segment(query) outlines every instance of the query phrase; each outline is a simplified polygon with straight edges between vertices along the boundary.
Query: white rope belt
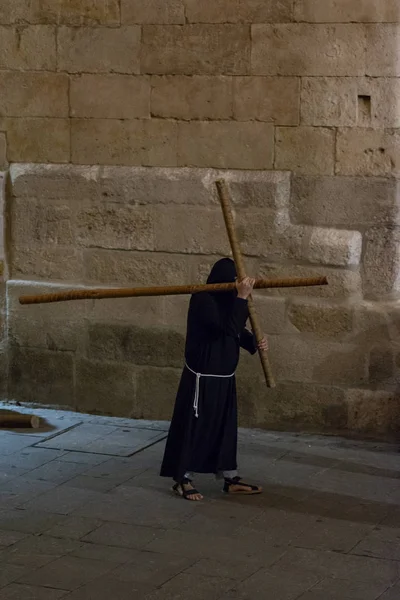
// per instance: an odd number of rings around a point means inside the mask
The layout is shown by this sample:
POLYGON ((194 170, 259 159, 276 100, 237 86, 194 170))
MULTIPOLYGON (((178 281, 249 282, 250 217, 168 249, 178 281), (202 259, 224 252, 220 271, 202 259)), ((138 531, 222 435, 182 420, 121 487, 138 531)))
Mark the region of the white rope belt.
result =
POLYGON ((218 378, 231 378, 236 374, 234 373, 227 375, 220 375, 206 374, 198 373, 193 370, 185 363, 186 368, 192 373, 196 376, 196 383, 194 401, 193 406, 196 418, 199 418, 198 407, 199 403, 200 385, 200 381, 201 377, 218 378))

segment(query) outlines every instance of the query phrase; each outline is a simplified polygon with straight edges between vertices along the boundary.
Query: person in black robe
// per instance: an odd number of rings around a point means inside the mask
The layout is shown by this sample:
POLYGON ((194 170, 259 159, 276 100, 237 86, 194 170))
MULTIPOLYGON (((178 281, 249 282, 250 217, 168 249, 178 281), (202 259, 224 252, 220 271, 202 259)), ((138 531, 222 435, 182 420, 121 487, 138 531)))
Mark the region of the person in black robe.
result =
MULTIPOLYGON (((178 391, 160 475, 174 479, 173 492, 189 500, 199 500, 203 497, 192 485, 192 473, 211 473, 224 480, 223 490, 228 493, 254 494, 262 491, 260 487, 244 483, 238 475, 237 468, 237 406, 235 372, 239 361, 240 346, 252 354, 257 353, 257 345, 253 334, 245 328, 249 316, 247 299, 254 287, 254 280, 246 278, 241 282, 236 283, 236 291, 224 293, 197 293, 192 296, 188 312, 185 354, 185 364, 178 391)), ((213 265, 207 284, 228 283, 237 281, 235 265, 231 259, 225 258, 213 265)), ((263 349, 268 349, 265 337, 259 346, 263 349)))

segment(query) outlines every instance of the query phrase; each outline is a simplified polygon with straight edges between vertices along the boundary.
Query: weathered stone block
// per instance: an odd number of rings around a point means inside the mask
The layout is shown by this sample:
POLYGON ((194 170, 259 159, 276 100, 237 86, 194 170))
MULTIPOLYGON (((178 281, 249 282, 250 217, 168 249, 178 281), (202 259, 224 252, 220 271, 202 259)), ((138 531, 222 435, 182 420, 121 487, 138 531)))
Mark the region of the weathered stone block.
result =
POLYGON ((219 122, 206 122, 179 123, 178 134, 178 164, 182 166, 191 166, 242 169, 272 169, 274 141, 274 130, 272 125, 251 122, 241 123, 225 121, 219 122))
POLYGON ((204 0, 200 3, 195 0, 185 0, 186 8, 186 15, 189 22, 212 23, 234 23, 238 22, 259 23, 269 22, 274 23, 290 21, 292 17, 292 4, 291 0, 284 0, 277 2, 274 0, 204 0))
POLYGON ((280 127, 276 129, 276 149, 275 168, 285 170, 292 170, 298 173, 304 173, 317 175, 322 174, 329 175, 334 173, 335 139, 335 132, 327 128, 297 127, 280 127))
MULTIPOLYGON (((190 300, 190 296, 169 296, 163 297, 162 302, 163 312, 162 310, 163 318, 163 325, 172 329, 186 336, 187 322, 187 317, 190 300)), ((153 320, 153 326, 157 324, 155 320, 153 320)))
POLYGON ((216 254, 224 254, 229 253, 229 242, 227 238, 223 217, 220 210, 210 210, 192 207, 188 208, 157 208, 152 219, 154 226, 154 247, 156 251, 175 253, 216 254))
POLYGON ((376 388, 383 387, 389 384, 395 373, 395 368, 393 347, 392 349, 389 345, 382 347, 376 346, 371 350, 369 358, 369 382, 372 387, 376 388))
POLYGON ((356 2, 350 2, 347 0, 325 0, 323 3, 318 0, 298 0, 295 5, 295 19, 299 21, 328 23, 327 22, 337 23, 352 22, 395 22, 399 20, 400 16, 400 8, 396 0, 381 0, 378 2, 375 0, 359 0, 356 2))
POLYGON ((297 336, 281 336, 269 336, 271 360, 276 378, 282 381, 314 382, 328 385, 349 385, 356 386, 367 382, 367 357, 365 349, 355 345, 336 342, 330 342, 301 339, 297 336))
POLYGON ((348 406, 348 426, 349 430, 367 433, 380 433, 397 432, 400 426, 400 412, 397 394, 383 391, 374 391, 363 389, 351 389, 346 392, 346 402, 348 406))
POLYGON ((274 428, 281 430, 287 428, 298 430, 304 429, 318 431, 344 431, 347 426, 347 407, 344 400, 345 392, 340 387, 295 383, 281 383, 273 390, 268 390, 268 402, 262 401, 260 396, 259 400, 264 406, 264 415, 258 425, 264 428, 274 428))
POLYGON ((151 80, 151 115, 157 117, 182 119, 186 120, 195 119, 226 119, 232 117, 232 77, 219 77, 197 76, 190 77, 184 76, 154 76, 151 80))
POLYGON ((297 176, 293 178, 290 208, 290 216, 292 221, 309 225, 354 227, 390 223, 396 220, 398 212, 397 206, 399 194, 399 187, 396 181, 382 178, 297 176))
POLYGON ((265 210, 263 211, 256 211, 243 215, 238 218, 236 227, 239 240, 241 244, 242 251, 249 256, 257 256, 276 261, 288 259, 295 259, 302 255, 303 243, 305 228, 293 226, 283 227, 276 227, 275 216, 265 210))
POLYGON ((100 198, 98 182, 100 167, 85 167, 73 165, 29 164, 12 164, 9 171, 12 197, 39 198, 43 200, 66 199, 72 204, 76 197, 80 206, 83 199, 100 198))
POLYGON ((288 330, 288 324, 286 316, 287 310, 287 302, 285 298, 275 298, 262 296, 261 292, 253 295, 255 303, 255 307, 259 318, 262 330, 267 334, 280 334, 288 330))
POLYGON ((107 25, 120 25, 119 4, 118 0, 81 0, 77 3, 69 0, 32 0, 28 3, 24 0, 3 0, 0 7, 0 24, 39 24, 44 23, 53 24, 64 24, 74 26, 107 25))
POLYGON ((56 47, 55 28, 51 26, 39 25, 25 28, 0 27, 0 69, 21 70, 55 70, 56 64, 56 47))
POLYGON ((145 209, 132 206, 118 205, 108 202, 82 208, 77 214, 75 229, 77 242, 82 246, 126 250, 153 250, 155 241, 154 227, 152 215, 145 209))
POLYGON ((144 419, 171 420, 175 400, 178 389, 181 374, 181 370, 169 369, 157 369, 149 367, 137 370, 137 387, 134 405, 131 416, 134 418, 144 419))
POLYGON ((109 28, 75 28, 61 27, 58 31, 58 43, 57 50, 59 70, 74 73, 84 72, 89 73, 107 73, 111 72, 132 74, 140 72, 140 27, 130 26, 125 26, 117 29, 109 28))
POLYGON ((400 135, 399 130, 367 129, 354 129, 347 128, 338 130, 337 139, 337 161, 336 165, 337 173, 342 175, 395 176, 400 174, 400 135))
POLYGON ((44 163, 48 162, 61 163, 69 162, 70 154, 70 125, 68 119, 18 118, 6 118, 6 129, 8 146, 7 150, 9 162, 40 162, 44 163))
POLYGON ((217 205, 218 201, 210 192, 211 185, 210 181, 211 172, 207 170, 193 169, 134 168, 120 167, 105 167, 102 171, 98 186, 103 197, 111 199, 115 202, 130 203, 137 205, 187 205, 206 206, 212 204, 217 205))
MULTIPOLYGON (((374 24, 368 25, 366 29, 367 35, 366 58, 366 74, 370 76, 381 77, 396 77, 400 76, 399 46, 400 46, 400 23, 388 23, 386 24, 374 24)), ((399 6, 396 10, 400 11, 399 6)))
POLYGON ((235 119, 244 121, 253 120, 272 122, 278 125, 299 125, 300 89, 300 79, 288 77, 277 78, 273 77, 238 77, 234 79, 234 115, 235 119))
POLYGON ((0 98, 0 115, 15 117, 65 117, 69 115, 68 98, 68 78, 65 74, 46 73, 18 72, 2 71, 0 75, 0 89, 7 90, 7 94, 2 94, 0 98))
POLYGON ((29 295, 39 295, 66 291, 68 287, 61 285, 37 284, 8 281, 7 287, 8 323, 10 340, 13 345, 23 347, 39 347, 54 351, 59 350, 82 350, 85 335, 83 323, 89 307, 87 301, 78 301, 53 304, 41 304, 25 306, 20 306, 19 297, 29 295))
POLYGON ((381 127, 392 128, 396 128, 400 127, 400 104, 399 100, 400 94, 400 79, 388 77, 378 77, 376 78, 368 78, 367 83, 363 89, 366 96, 371 96, 371 126, 376 128, 381 127))
POLYGON ((248 27, 241 25, 187 25, 183 27, 175 25, 166 26, 144 25, 142 33, 141 68, 143 73, 162 74, 175 74, 188 75, 192 74, 207 75, 243 75, 249 71, 250 63, 250 32, 248 27))
MULTIPOLYGON (((106 323, 120 322, 129 324, 135 327, 160 327, 165 323, 164 314, 164 297, 138 297, 128 298, 117 299, 104 299, 99 302, 95 301, 90 302, 87 308, 87 317, 90 322, 108 322, 106 323)), ((175 325, 174 321, 167 322, 171 327, 175 325)))
POLYGON ((73 229, 72 216, 72 212, 70 207, 67 202, 62 200, 51 204, 32 199, 22 198, 15 198, 10 205, 11 237, 14 247, 18 248, 42 245, 44 246, 59 245, 66 246, 75 244, 75 233, 73 229))
POLYGON ((258 270, 260 276, 270 278, 309 277, 315 277, 326 276, 328 280, 328 286, 300 288, 295 288, 277 289, 265 292, 274 295, 315 297, 336 298, 345 298, 352 297, 355 299, 360 298, 362 294, 362 289, 361 277, 359 273, 355 271, 325 267, 321 267, 309 266, 309 267, 294 265, 293 266, 274 264, 261 264, 258 270))
POLYGON ((7 156, 7 143, 6 136, 4 133, 0 133, 0 169, 6 169, 8 165, 7 156))
POLYGON ((390 321, 387 310, 387 306, 383 303, 366 302, 356 304, 354 312, 354 319, 353 323, 354 329, 354 343, 363 344, 369 348, 376 344, 386 343, 390 338, 390 321))
POLYGON ((135 376, 134 367, 129 364, 123 364, 99 362, 79 359, 76 366, 76 409, 82 412, 123 417, 131 417, 135 396, 135 376))
POLYGON ((310 262, 320 264, 339 266, 350 266, 359 265, 361 259, 362 245, 362 236, 360 232, 356 231, 349 231, 337 229, 319 228, 311 228, 310 236, 304 254, 304 258, 310 262))
POLYGON ((211 172, 212 181, 222 177, 226 180, 231 194, 233 206, 240 207, 240 214, 245 213, 244 209, 261 209, 279 214, 277 216, 286 215, 288 209, 291 183, 291 174, 287 172, 269 171, 221 171, 221 172, 211 172))
POLYGON ((183 285, 189 281, 190 263, 183 257, 171 257, 171 255, 128 252, 124 251, 92 250, 85 250, 84 255, 84 260, 87 282, 123 285, 127 284, 133 287, 137 286, 166 285, 183 285))
POLYGON ((31 349, 10 347, 9 352, 9 389, 10 399, 26 402, 33 402, 53 405, 74 407, 73 371, 73 356, 66 352, 53 352, 31 349))
POLYGON ((184 338, 180 333, 160 328, 145 328, 116 323, 90 323, 88 329, 88 358, 95 360, 126 362, 141 365, 164 367, 179 367, 183 364, 184 356, 184 338))
POLYGON ((302 79, 301 104, 301 121, 303 125, 335 127, 355 126, 357 123, 357 103, 358 79, 349 77, 310 77, 302 79))
POLYGON ((70 247, 48 247, 36 246, 31 248, 23 247, 14 249, 12 255, 10 267, 10 275, 14 278, 28 279, 35 278, 39 279, 78 282, 83 280, 83 268, 82 253, 70 247))
POLYGON ((363 260, 363 286, 365 295, 372 297, 380 297, 400 290, 400 230, 392 227, 385 228, 381 227, 377 227, 369 229, 365 236, 365 250, 363 260))
POLYGON ((352 308, 346 305, 341 306, 336 304, 334 305, 324 303, 293 301, 290 305, 288 312, 288 319, 297 330, 302 333, 312 333, 322 337, 341 337, 345 336, 351 332, 353 327, 353 312, 352 308))
POLYGON ((148 78, 119 75, 83 75, 71 79, 70 97, 71 117, 96 118, 125 119, 146 118, 150 117, 150 83, 148 78))
POLYGON ((76 119, 71 124, 72 162, 80 164, 101 164, 172 166, 176 166, 176 122, 155 119, 149 120, 119 121, 108 119, 76 119))
POLYGON ((121 5, 121 17, 123 23, 132 24, 185 24, 185 9, 183 0, 149 0, 145 3, 140 0, 122 0, 121 5))
POLYGON ((324 25, 296 24, 260 25, 252 25, 252 49, 251 72, 256 75, 317 76, 352 76, 365 74, 365 30, 362 25, 354 24, 324 25))

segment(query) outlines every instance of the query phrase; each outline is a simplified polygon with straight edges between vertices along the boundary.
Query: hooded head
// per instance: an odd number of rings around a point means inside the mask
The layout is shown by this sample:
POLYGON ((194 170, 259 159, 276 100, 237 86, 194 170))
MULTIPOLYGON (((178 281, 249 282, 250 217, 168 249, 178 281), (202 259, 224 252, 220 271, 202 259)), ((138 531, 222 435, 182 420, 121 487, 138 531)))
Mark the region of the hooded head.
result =
MULTIPOLYGON (((207 280, 207 284, 234 283, 236 279, 237 275, 235 264, 233 260, 229 258, 225 258, 216 262, 212 268, 209 276, 207 280)), ((236 290, 229 292, 216 292, 212 294, 221 308, 229 309, 237 294, 236 290)))

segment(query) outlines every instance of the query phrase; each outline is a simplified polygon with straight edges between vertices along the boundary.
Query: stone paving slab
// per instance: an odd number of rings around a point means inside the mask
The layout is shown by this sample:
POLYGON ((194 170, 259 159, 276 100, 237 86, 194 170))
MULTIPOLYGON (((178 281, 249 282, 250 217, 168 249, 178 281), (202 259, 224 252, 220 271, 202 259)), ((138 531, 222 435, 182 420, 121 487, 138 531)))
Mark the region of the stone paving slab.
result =
POLYGON ((158 477, 168 424, 145 422, 24 407, 44 417, 57 434, 52 440, 31 432, 0 431, 0 600, 110 600, 169 600, 189 597, 193 600, 245 600, 256 597, 277 600, 399 600, 400 594, 400 457, 394 444, 362 442, 329 437, 239 430, 240 464, 245 476, 263 484, 264 494, 253 497, 227 497, 211 476, 196 476, 196 484, 206 496, 201 504, 186 502, 170 494, 171 482, 158 477), (112 452, 136 451, 128 456, 98 454, 106 448, 112 452), (101 440, 114 436, 115 443, 107 446, 101 440), (58 448, 42 447, 57 442, 58 448))

